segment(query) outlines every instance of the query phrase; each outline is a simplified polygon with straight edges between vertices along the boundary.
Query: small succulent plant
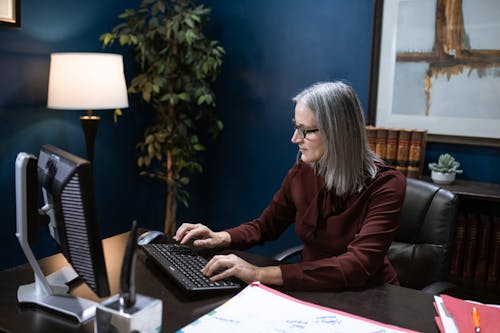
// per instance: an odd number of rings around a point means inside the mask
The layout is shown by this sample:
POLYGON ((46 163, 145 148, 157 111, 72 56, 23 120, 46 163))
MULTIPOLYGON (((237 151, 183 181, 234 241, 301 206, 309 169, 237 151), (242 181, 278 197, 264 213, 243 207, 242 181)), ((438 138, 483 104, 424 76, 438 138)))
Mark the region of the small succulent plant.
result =
POLYGON ((449 154, 443 154, 439 156, 438 161, 437 163, 429 163, 428 165, 429 169, 436 172, 447 173, 461 173, 464 171, 457 168, 461 167, 460 166, 460 162, 456 161, 454 157, 449 154))

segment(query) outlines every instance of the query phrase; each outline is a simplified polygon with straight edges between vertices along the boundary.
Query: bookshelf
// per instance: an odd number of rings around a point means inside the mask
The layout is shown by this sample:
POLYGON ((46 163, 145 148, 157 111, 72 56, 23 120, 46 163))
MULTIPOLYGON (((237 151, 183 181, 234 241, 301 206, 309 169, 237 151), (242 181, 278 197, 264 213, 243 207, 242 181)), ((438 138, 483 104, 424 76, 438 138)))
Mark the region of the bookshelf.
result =
MULTIPOLYGON (((500 203, 500 184, 466 180, 456 179, 453 184, 445 185, 439 185, 443 188, 445 188, 458 195, 461 200, 465 199, 469 200, 480 201, 490 203, 500 203)), ((424 177, 425 181, 432 182, 430 177, 424 177)))
MULTIPOLYGON (((482 302, 500 304, 500 268, 498 262, 500 246, 500 184, 457 179, 453 184, 440 186, 456 194, 459 199, 459 213, 457 219, 457 228, 455 238, 455 243, 452 249, 449 280, 458 286, 452 295, 465 299, 472 299, 482 302)), ((423 177, 425 181, 432 182, 429 177, 423 177)))

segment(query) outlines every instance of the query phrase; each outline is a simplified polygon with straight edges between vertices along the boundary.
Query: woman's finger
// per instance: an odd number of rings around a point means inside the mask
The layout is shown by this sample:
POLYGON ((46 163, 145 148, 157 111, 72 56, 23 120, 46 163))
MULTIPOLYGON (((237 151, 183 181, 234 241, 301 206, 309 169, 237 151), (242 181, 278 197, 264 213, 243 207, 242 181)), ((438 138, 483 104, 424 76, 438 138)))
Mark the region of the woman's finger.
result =
POLYGON ((183 223, 177 230, 175 235, 174 238, 177 241, 181 241, 187 232, 194 227, 194 224, 187 223, 183 223))
POLYGON ((205 226, 201 224, 197 223, 199 224, 191 224, 186 227, 180 239, 175 240, 180 241, 181 245, 186 243, 192 239, 199 238, 204 238, 210 233, 209 229, 205 226))
POLYGON ((233 254, 228 255, 218 255, 213 257, 202 270, 202 273, 207 276, 211 276, 215 274, 219 274, 223 271, 230 271, 225 274, 226 277, 230 276, 235 273, 232 269, 238 262, 239 258, 233 254))

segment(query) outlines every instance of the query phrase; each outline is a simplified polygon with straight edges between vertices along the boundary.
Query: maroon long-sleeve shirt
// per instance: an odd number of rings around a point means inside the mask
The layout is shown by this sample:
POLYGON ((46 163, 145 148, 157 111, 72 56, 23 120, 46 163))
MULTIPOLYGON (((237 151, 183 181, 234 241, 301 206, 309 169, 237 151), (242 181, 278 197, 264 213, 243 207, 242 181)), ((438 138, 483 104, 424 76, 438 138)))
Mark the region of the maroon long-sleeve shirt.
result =
POLYGON ((269 205, 257 219, 227 230, 231 236, 231 247, 237 249, 246 249, 255 244, 277 239, 290 224, 295 223, 295 231, 304 244, 301 261, 297 263, 280 265, 285 289, 313 290, 350 289, 364 288, 385 283, 399 284, 396 274, 386 256, 387 251, 399 226, 400 211, 404 199, 406 187, 406 179, 400 172, 378 163, 379 171, 375 178, 367 181, 364 188, 356 195, 339 197, 326 190, 323 177, 316 175, 313 169, 305 163, 298 162, 290 169, 281 186, 269 205))

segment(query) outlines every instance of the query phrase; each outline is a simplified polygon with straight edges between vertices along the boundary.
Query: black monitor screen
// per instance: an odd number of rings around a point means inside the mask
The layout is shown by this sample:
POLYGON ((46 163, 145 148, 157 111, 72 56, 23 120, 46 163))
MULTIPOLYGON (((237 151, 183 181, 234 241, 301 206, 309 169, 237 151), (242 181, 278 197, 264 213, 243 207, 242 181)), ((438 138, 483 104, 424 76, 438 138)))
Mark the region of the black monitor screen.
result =
POLYGON ((52 205, 52 211, 51 222, 56 231, 53 235, 61 248, 62 252, 79 276, 99 297, 109 296, 109 287, 97 217, 94 194, 92 166, 90 162, 51 145, 44 145, 41 149, 38 159, 38 179, 43 191, 45 205, 52 205))

